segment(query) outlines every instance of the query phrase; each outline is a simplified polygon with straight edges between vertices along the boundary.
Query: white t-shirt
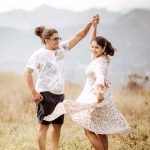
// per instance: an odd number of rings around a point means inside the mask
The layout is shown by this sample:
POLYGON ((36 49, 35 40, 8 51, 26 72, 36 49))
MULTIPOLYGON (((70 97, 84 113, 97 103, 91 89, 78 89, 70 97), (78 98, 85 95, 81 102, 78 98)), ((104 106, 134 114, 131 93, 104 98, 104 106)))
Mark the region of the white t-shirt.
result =
POLYGON ((69 43, 68 41, 64 41, 59 44, 59 48, 53 51, 47 49, 43 47, 35 51, 30 58, 27 63, 26 68, 32 68, 32 69, 37 71, 38 73, 38 78, 36 83, 36 87, 35 87, 38 92, 43 92, 48 91, 55 94, 63 94, 64 92, 64 56, 65 52, 69 50, 69 43))

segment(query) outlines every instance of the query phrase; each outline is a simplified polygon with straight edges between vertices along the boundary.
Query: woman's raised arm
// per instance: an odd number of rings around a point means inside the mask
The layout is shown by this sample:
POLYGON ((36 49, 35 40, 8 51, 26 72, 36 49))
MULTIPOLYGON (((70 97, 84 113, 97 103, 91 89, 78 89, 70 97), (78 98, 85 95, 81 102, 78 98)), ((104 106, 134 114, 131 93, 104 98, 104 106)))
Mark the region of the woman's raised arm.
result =
POLYGON ((92 43, 93 39, 97 38, 96 37, 97 31, 97 26, 99 22, 99 16, 100 15, 96 15, 95 17, 94 15, 94 18, 98 18, 97 20, 93 21, 92 26, 93 24, 93 31, 92 36, 90 40, 90 45, 92 43))

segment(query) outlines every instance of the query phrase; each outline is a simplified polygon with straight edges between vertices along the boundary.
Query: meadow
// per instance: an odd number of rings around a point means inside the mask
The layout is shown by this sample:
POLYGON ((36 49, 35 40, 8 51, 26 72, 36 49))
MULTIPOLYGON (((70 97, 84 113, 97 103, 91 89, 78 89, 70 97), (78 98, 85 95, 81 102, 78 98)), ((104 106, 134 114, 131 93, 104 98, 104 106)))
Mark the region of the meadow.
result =
MULTIPOLYGON (((37 141, 37 132, 38 124, 36 116, 36 111, 35 104, 32 98, 32 96, 26 84, 24 76, 20 74, 10 73, 0 73, 0 150, 38 150, 37 141)), ((109 135, 109 150, 150 150, 150 91, 143 88, 131 88, 127 86, 124 86, 115 91, 113 96, 116 106, 123 114, 127 119, 129 123, 131 128, 131 132, 128 136, 114 135, 109 135)), ((65 122, 62 128, 60 143, 60 150, 92 150, 92 148, 86 137, 85 137, 83 129, 79 126, 73 123, 67 114, 65 117, 65 122)), ((66 82, 65 85, 65 91, 66 99, 76 99, 80 93, 83 88, 79 85, 74 83, 66 82)), ((47 140, 47 150, 50 150, 50 141, 48 140, 50 136, 50 128, 49 130, 47 140)))

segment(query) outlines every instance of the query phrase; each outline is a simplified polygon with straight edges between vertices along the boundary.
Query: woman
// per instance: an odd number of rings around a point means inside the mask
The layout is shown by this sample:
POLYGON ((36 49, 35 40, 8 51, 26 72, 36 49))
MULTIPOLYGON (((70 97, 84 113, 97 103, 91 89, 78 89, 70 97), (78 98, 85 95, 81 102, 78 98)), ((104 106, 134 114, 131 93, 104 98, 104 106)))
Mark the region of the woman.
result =
POLYGON ((107 78, 107 68, 110 61, 109 56, 113 56, 115 51, 110 42, 104 38, 100 36, 96 37, 97 23, 98 22, 94 22, 93 25, 94 29, 91 42, 92 54, 92 58, 90 63, 86 71, 86 75, 87 79, 85 86, 81 94, 75 102, 73 101, 66 100, 62 103, 59 103, 52 114, 44 118, 46 120, 53 120, 57 116, 64 113, 69 113, 71 116, 73 121, 79 124, 84 128, 86 136, 87 136, 95 150, 108 150, 108 141, 107 134, 118 133, 128 133, 130 130, 128 124, 126 120, 123 116, 115 107, 114 103, 112 102, 110 84, 107 78))
POLYGON ((38 141, 39 149, 41 150, 45 150, 46 148, 46 136, 49 125, 51 124, 51 149, 54 150, 58 150, 59 140, 61 127, 63 123, 64 119, 63 115, 57 117, 52 121, 47 121, 43 120, 44 117, 52 113, 56 105, 64 100, 64 81, 63 77, 64 63, 64 58, 65 52, 66 52, 71 49, 80 41, 86 36, 88 32, 92 25, 92 22, 98 19, 97 17, 91 19, 89 23, 74 36, 69 40, 65 42, 61 43, 59 43, 60 38, 58 33, 57 30, 49 28, 45 28, 44 26, 40 26, 35 29, 35 32, 36 36, 40 37, 41 40, 43 45, 40 49, 36 50, 30 58, 27 64, 25 73, 27 81, 28 84, 33 96, 37 106, 37 115, 39 123, 38 137, 38 141), (36 83, 36 87, 35 87, 32 74, 35 69, 38 73, 38 78, 36 83))

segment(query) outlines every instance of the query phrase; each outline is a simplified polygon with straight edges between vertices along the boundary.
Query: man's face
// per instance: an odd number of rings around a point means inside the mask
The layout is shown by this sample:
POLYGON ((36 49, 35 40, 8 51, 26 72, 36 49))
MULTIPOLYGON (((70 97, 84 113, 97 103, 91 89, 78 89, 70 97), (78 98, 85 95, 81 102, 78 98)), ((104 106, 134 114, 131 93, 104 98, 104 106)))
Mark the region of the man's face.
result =
POLYGON ((54 33, 49 39, 46 39, 46 45, 50 47, 54 50, 58 48, 59 46, 59 42, 60 38, 58 33, 54 33))

